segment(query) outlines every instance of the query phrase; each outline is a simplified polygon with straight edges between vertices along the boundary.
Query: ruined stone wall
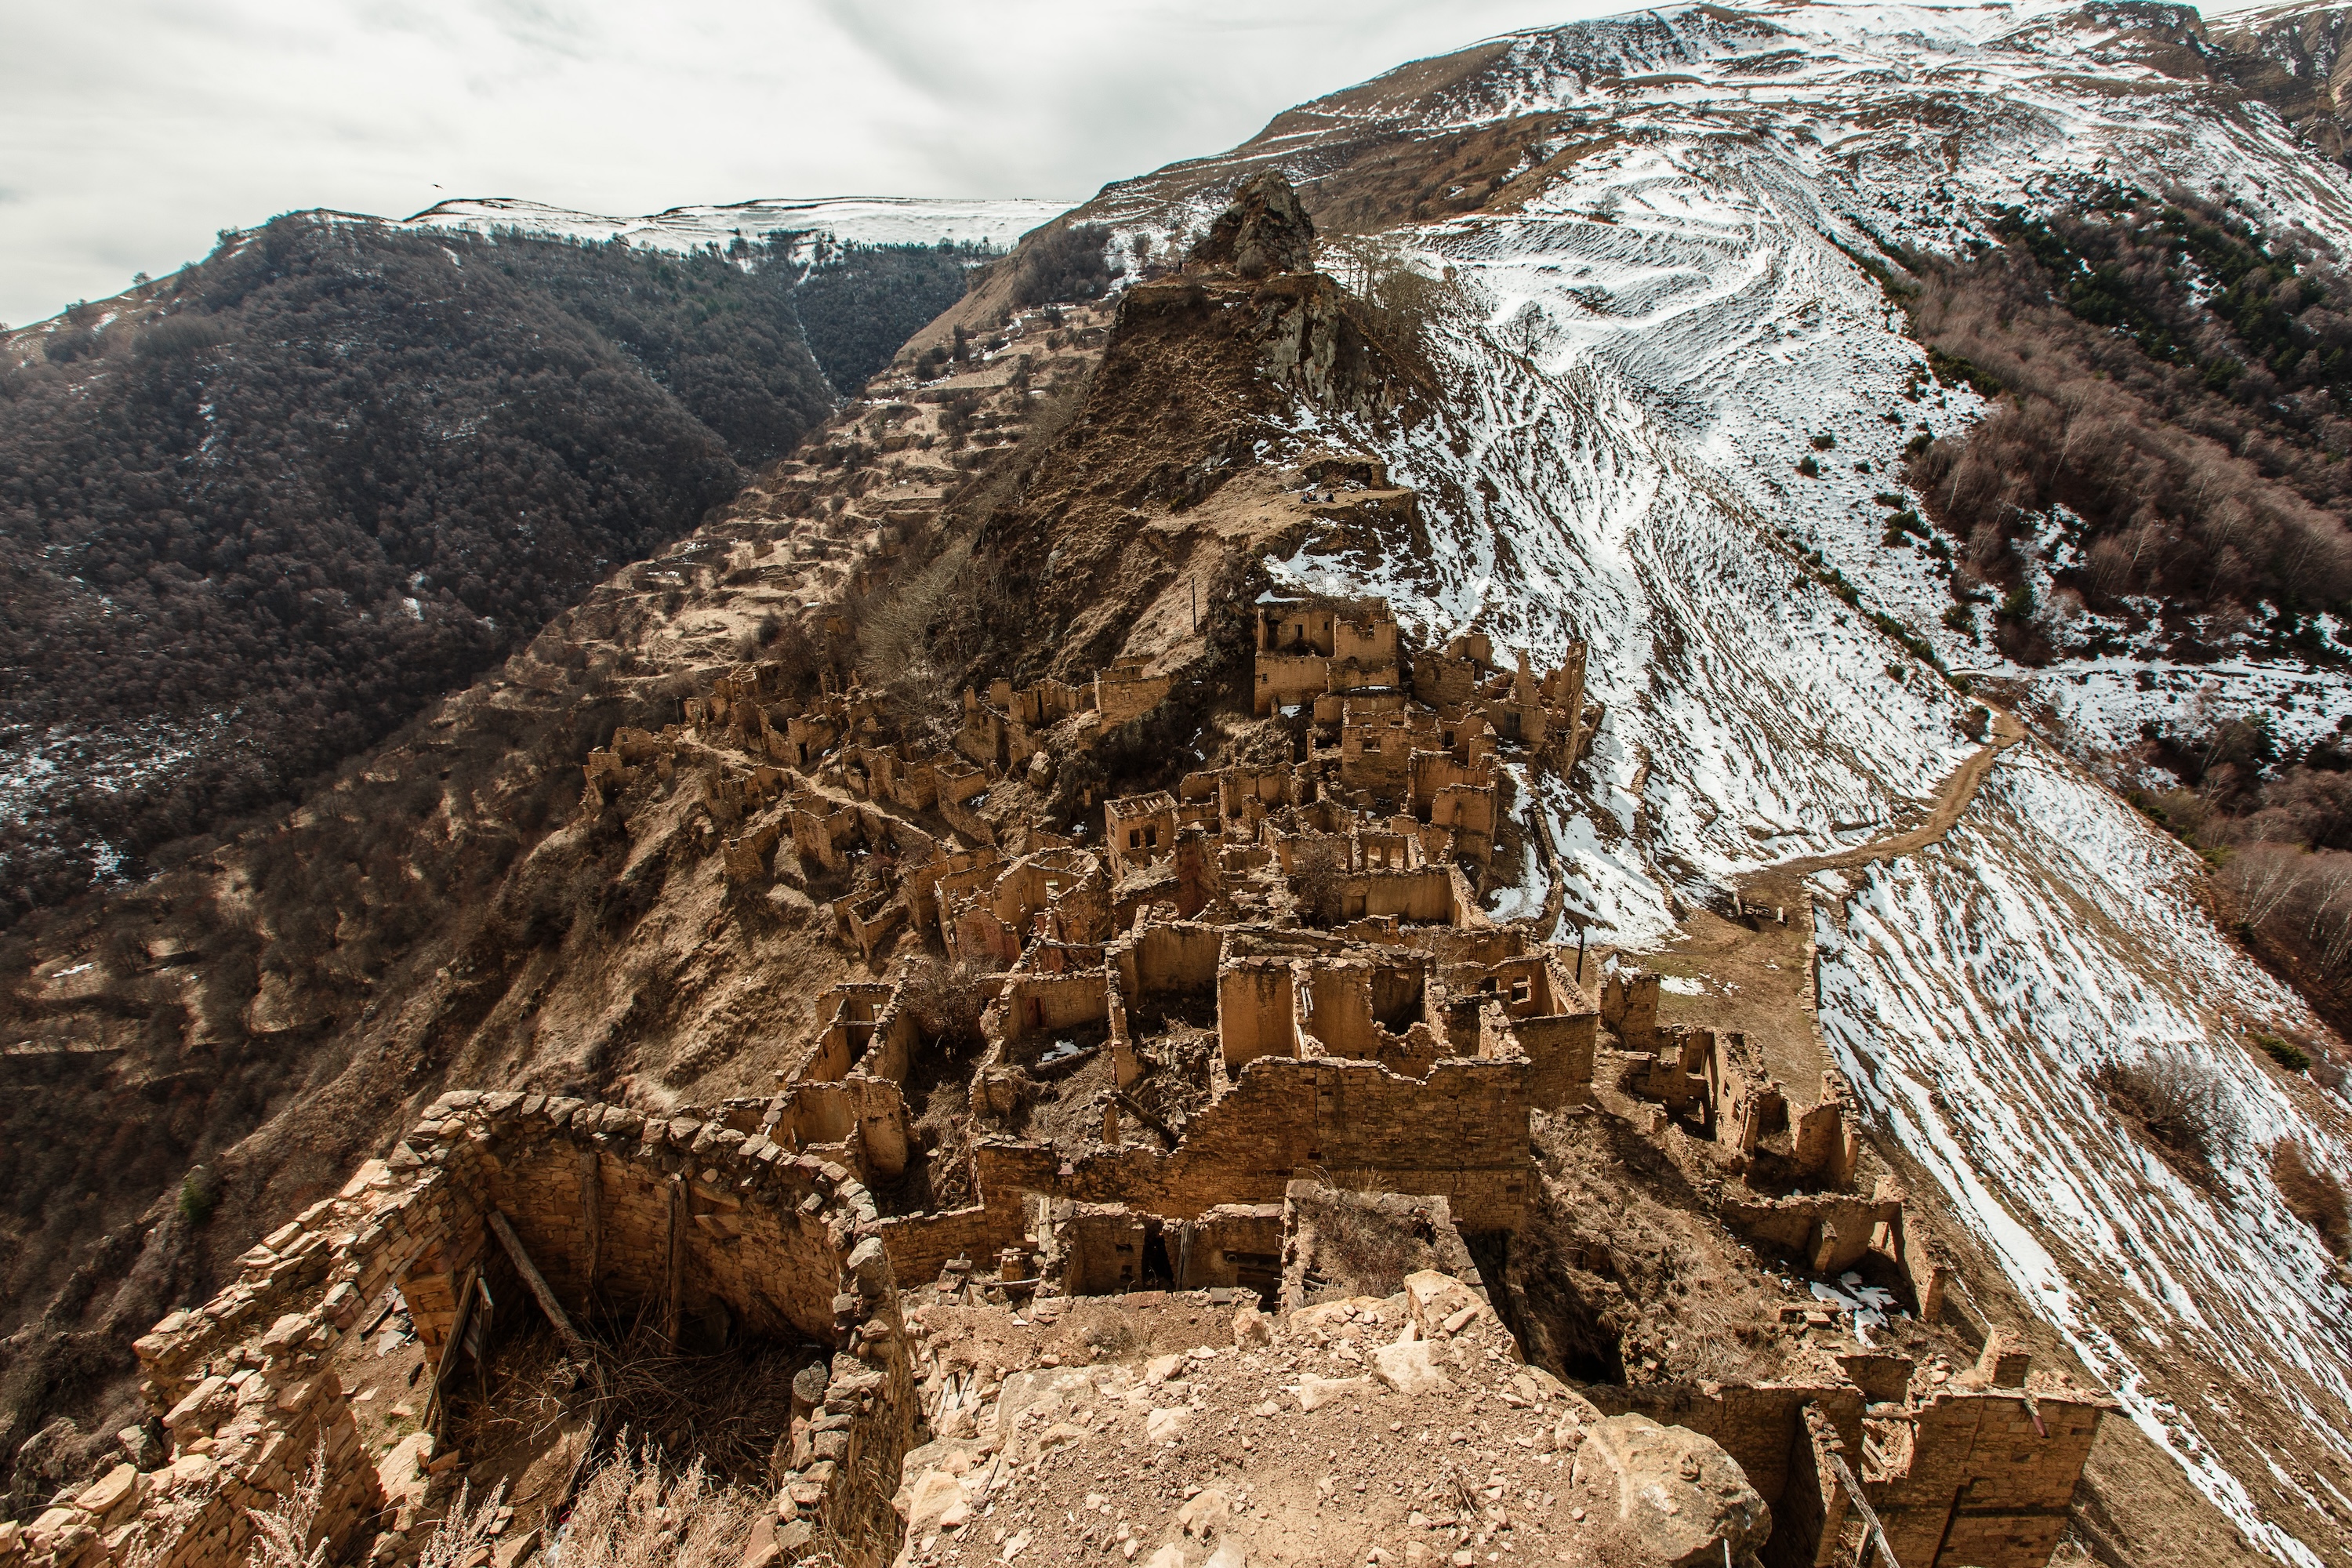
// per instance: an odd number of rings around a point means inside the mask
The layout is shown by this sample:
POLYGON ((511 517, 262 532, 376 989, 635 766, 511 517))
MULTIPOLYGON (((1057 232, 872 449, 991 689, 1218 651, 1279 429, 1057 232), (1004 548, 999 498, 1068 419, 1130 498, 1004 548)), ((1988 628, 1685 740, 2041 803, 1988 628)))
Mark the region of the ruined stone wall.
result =
POLYGON ((2042 1392, 2030 1401, 2020 1391, 1941 1392, 1918 1409, 1908 1472, 1883 1482, 1864 1481, 1899 1562, 1928 1568, 2044 1568, 2057 1544, 2082 1468, 2108 1401, 2042 1392))
POLYGON ((893 1475, 913 1429, 913 1385, 893 1279, 872 1199, 844 1168, 790 1154, 770 1140, 694 1120, 649 1120, 635 1112, 541 1095, 460 1093, 438 1100, 386 1162, 369 1162, 345 1188, 245 1255, 238 1278, 202 1309, 173 1312, 137 1343, 145 1395, 171 1432, 176 1456, 169 1469, 87 1492, 103 1511, 36 1521, 18 1554, 37 1568, 93 1568, 139 1558, 172 1568, 226 1568, 242 1556, 252 1531, 250 1515, 294 1483, 322 1436, 329 1467, 322 1524, 337 1556, 354 1549, 382 1499, 339 1384, 323 1362, 365 1305, 398 1283, 432 1362, 446 1348, 457 1300, 481 1265, 506 1262, 485 1231, 488 1208, 502 1211, 559 1298, 649 1301, 672 1325, 716 1302, 751 1332, 814 1341, 835 1351, 807 1463, 779 1492, 780 1541, 806 1540, 819 1523, 887 1542, 896 1527, 886 1502, 852 1478, 876 1468, 893 1475))
POLYGON ((1176 1237, 1168 1244, 1179 1289, 1228 1288, 1266 1289, 1278 1280, 1286 1220, 1282 1204, 1222 1205, 1175 1226, 1176 1237))
POLYGON ((1378 1045, 1372 1002, 1372 973, 1369 964, 1342 961, 1313 963, 1306 965, 1306 984, 1294 992, 1299 1047, 1306 1050, 1309 1039, 1329 1055, 1355 1058, 1374 1057, 1378 1045))
POLYGON ((1164 791, 1106 801, 1104 842, 1114 882, 1170 856, 1174 849, 1178 822, 1178 805, 1174 796, 1164 791))
MULTIPOLYGON (((949 1260, 963 1257, 983 1265, 1004 1248, 1023 1242, 1027 1219, 1019 1202, 1011 1200, 921 1215, 889 1217, 881 1222, 879 1233, 891 1259, 893 1273, 918 1300, 922 1289, 938 1279, 949 1260)), ((1007 1186, 1017 1200, 1018 1186, 1007 1186)))
POLYGON ((1632 1411, 1664 1424, 1685 1426, 1714 1439, 1739 1464, 1748 1480, 1778 1517, 1792 1479, 1811 1465, 1812 1445, 1803 1413, 1809 1406, 1820 1411, 1849 1451, 1860 1452, 1864 1405, 1861 1391, 1841 1384, 1775 1384, 1648 1386, 1593 1385, 1584 1391, 1596 1405, 1611 1415, 1632 1411))
POLYGON ((837 1082, 806 1082, 790 1086, 772 1101, 761 1132, 796 1153, 818 1146, 839 1146, 844 1152, 831 1156, 853 1166, 864 1179, 893 1180, 904 1173, 911 1142, 900 1083, 859 1073, 837 1082))
POLYGON ((1790 1443, 1789 1473, 1780 1498, 1772 1503, 1773 1531, 1760 1555, 1767 1568, 1843 1568, 1845 1528, 1854 1504, 1843 1480, 1854 1467, 1830 1417, 1815 1404, 1801 1411, 1803 1431, 1790 1443))
POLYGON ((1254 957, 1225 961, 1217 976, 1217 1025, 1223 1061, 1235 1070, 1258 1058, 1269 1055, 1291 1056, 1296 1050, 1292 966, 1288 958, 1254 957))
POLYGON ((1621 967, 1610 971, 1603 976, 1601 991, 1601 1018, 1631 1050, 1651 1049, 1656 1035, 1661 977, 1654 973, 1621 967))
POLYGON ((1392 916, 1407 922, 1428 924, 1455 924, 1475 909, 1475 901, 1457 870, 1450 866, 1426 866, 1406 870, 1358 872, 1345 880, 1342 909, 1348 918, 1392 916))
POLYGON ((1061 1258, 1063 1289, 1070 1295, 1117 1294, 1139 1287, 1144 1279, 1147 1226, 1142 1216, 1121 1205, 1079 1204, 1054 1226, 1054 1245, 1061 1258))
MULTIPOLYGON (((2054 1551, 2099 1420, 2115 1402, 2067 1389, 1969 1389, 1950 1386, 1900 1408, 1870 1406, 1870 1426, 1904 1427, 1908 1437, 1884 1474, 1864 1468, 1859 1477, 1897 1563, 1914 1568, 2043 1568, 2054 1551)), ((1594 1386, 1585 1390, 1596 1405, 1612 1414, 1630 1410, 1711 1436, 1736 1460, 1775 1513, 1776 1528, 1764 1559, 1773 1565, 1822 1563, 1850 1502, 1832 1474, 1831 1455, 1864 1455, 1864 1394, 1849 1384, 1594 1386)))
POLYGON ((1319 1170, 1351 1185, 1445 1196, 1459 1225, 1472 1231, 1518 1228, 1531 1178, 1526 1066, 1521 1062, 1439 1061, 1424 1081, 1401 1077, 1372 1062, 1262 1058, 1244 1069, 1232 1090, 1193 1115, 1176 1151, 1139 1143, 1077 1161, 1050 1189, 1080 1201, 1121 1202, 1171 1218, 1193 1217, 1218 1205, 1278 1203, 1290 1178, 1319 1170))
POLYGON ((1793 1194, 1780 1198, 1748 1200, 1728 1195, 1718 1206, 1718 1213, 1731 1230, 1771 1250, 1801 1259, 1815 1275, 1831 1278, 1855 1267, 1876 1244, 1898 1266, 1902 1261, 1903 1203, 1898 1194, 1882 1194, 1868 1197, 1832 1192, 1793 1194))
POLYGON ((1553 1110, 1590 1099, 1597 1039, 1598 1014, 1589 1011, 1507 1019, 1505 1033, 1530 1063, 1530 1098, 1536 1105, 1553 1110))
POLYGON ((883 984, 854 982, 835 984, 819 1001, 819 1016, 823 1021, 814 1045, 792 1072, 793 1081, 836 1081, 845 1077, 873 1046, 878 1019, 890 1005, 896 988, 883 984))
POLYGON ((1253 710, 1259 717, 1270 715, 1277 706, 1289 707, 1325 693, 1329 688, 1329 658, 1319 655, 1261 652, 1256 658, 1253 710))
POLYGON ((1093 1024, 1108 1026, 1109 1019, 1109 990, 1106 975, 1098 970, 1093 973, 1019 975, 1009 982, 998 1001, 991 1005, 982 1019, 983 1037, 1009 1047, 1040 1033, 1093 1024))
POLYGON ((1215 987, 1224 933, 1221 928, 1204 924, 1160 921, 1147 925, 1141 931, 1116 945, 1110 956, 1118 963, 1122 992, 1133 1003, 1155 994, 1170 993, 1208 993, 1215 987))
POLYGON ((1117 662, 1108 669, 1097 673, 1093 683, 1095 705, 1104 726, 1119 724, 1145 714, 1164 700, 1174 683, 1170 676, 1146 677, 1140 660, 1117 662))
POLYGON ((1474 698, 1480 668, 1476 660, 1443 652, 1416 652, 1412 662, 1412 690, 1417 700, 1434 708, 1465 705, 1474 698))

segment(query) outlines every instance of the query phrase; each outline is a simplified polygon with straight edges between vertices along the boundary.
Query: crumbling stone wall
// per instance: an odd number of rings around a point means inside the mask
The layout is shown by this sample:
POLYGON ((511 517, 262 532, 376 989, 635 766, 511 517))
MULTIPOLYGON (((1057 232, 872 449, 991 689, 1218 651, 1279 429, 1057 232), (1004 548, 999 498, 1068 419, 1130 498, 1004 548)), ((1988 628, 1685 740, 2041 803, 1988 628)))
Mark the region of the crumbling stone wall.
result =
POLYGON ((1980 1364, 1967 1386, 1918 1384, 1915 1397, 1864 1405, 1865 1392, 1848 1382, 1593 1387, 1585 1393, 1603 1410, 1635 1412, 1709 1436, 1733 1457, 1771 1509, 1776 1525, 1765 1562, 1813 1568, 1829 1561, 1855 1510, 1847 1481, 1858 1479, 1897 1563, 1916 1568, 2044 1568, 2057 1543, 2098 1422, 2116 1402, 2062 1385, 1989 1387, 1998 1370, 2025 1377, 2022 1357, 1980 1364))
MULTIPOLYGON (((1320 1169, 1359 1186, 1447 1196, 1457 1223, 1471 1230, 1515 1230, 1520 1224, 1531 1173, 1525 1066, 1521 1063, 1449 1060, 1437 1063, 1426 1079, 1406 1079, 1371 1062, 1265 1058, 1248 1065, 1227 1094, 1196 1112, 1173 1152, 1138 1142, 1076 1161, 1044 1189, 1084 1201, 1126 1203, 1168 1217, 1189 1218, 1225 1203, 1279 1203, 1289 1179, 1320 1169)), ((983 1192, 994 1196, 982 1149, 983 1192)))
POLYGON ((1929 1568, 2044 1568, 2066 1524, 2068 1508, 2100 1420, 2113 1401, 2067 1391, 1941 1390, 1913 1409, 1909 1462, 1895 1474, 1864 1481, 1897 1562, 1929 1568))
POLYGON ((337 1197, 316 1205, 241 1258, 239 1277, 203 1308, 172 1313, 137 1344, 146 1397, 173 1435, 173 1464, 144 1479, 127 1478, 84 1493, 100 1510, 51 1510, 16 1546, 26 1568, 94 1568, 140 1556, 177 1568, 226 1568, 244 1555, 251 1516, 291 1486, 323 1437, 329 1474, 321 1525, 338 1556, 352 1551, 383 1501, 339 1384, 323 1361, 365 1305, 398 1284, 434 1363, 446 1352, 458 1296, 499 1250, 486 1236, 488 1212, 503 1213, 557 1295, 583 1300, 592 1284, 604 1298, 646 1302, 671 1330, 719 1310, 748 1332, 812 1341, 833 1350, 824 1400, 805 1435, 807 1463, 787 1479, 777 1498, 780 1543, 805 1542, 820 1525, 887 1542, 896 1527, 886 1500, 859 1477, 895 1477, 915 1420, 910 1362, 874 1202, 847 1171, 713 1121, 652 1119, 621 1109, 537 1095, 455 1093, 437 1101, 387 1161, 365 1164, 337 1197))

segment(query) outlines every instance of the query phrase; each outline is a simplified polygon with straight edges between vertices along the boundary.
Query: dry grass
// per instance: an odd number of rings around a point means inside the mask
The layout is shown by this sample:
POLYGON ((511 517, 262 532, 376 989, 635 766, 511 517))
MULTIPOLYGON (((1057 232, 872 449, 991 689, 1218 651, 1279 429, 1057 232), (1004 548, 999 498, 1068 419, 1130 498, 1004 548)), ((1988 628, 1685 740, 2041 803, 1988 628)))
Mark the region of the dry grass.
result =
POLYGON ((492 1547, 497 1529, 497 1520, 507 1489, 502 1481, 478 1504, 469 1502, 470 1485, 461 1482, 459 1493, 449 1511, 438 1521, 419 1554, 416 1568, 460 1568, 492 1547))
POLYGON ((681 1470, 665 1470, 662 1453, 648 1442, 633 1447, 625 1428, 613 1453, 583 1483, 560 1536, 560 1557, 564 1568, 740 1568, 753 1527, 769 1505, 765 1493, 713 1479, 698 1457, 681 1470))
POLYGON ((453 1409, 452 1441, 465 1453, 488 1454, 543 1444, 564 1424, 584 1417, 602 1432, 626 1426, 671 1453, 693 1452, 715 1475, 749 1484, 769 1481, 774 1446, 789 1428, 792 1377, 807 1358, 799 1349, 753 1345, 707 1354, 681 1353, 667 1347, 649 1322, 631 1325, 615 1344, 599 1347, 603 1387, 564 1355, 549 1330, 502 1343, 488 1400, 461 1400, 453 1409))
POLYGON ((268 1510, 247 1509, 257 1531, 247 1559, 253 1568, 324 1568, 329 1547, 323 1537, 312 1542, 312 1533, 325 1488, 326 1466, 322 1438, 316 1447, 301 1479, 268 1510))
POLYGON ((2298 1144, 2284 1139, 2271 1148, 2272 1176, 2290 1211, 2315 1230, 2331 1253, 2340 1259, 2352 1254, 2352 1211, 2341 1184, 2326 1171, 2315 1165, 2298 1144))
POLYGON ((1387 1297, 1402 1289, 1405 1276, 1431 1263, 1433 1255, 1425 1220, 1417 1231, 1411 1213, 1400 1213, 1346 1191, 1326 1186, 1303 1194, 1296 1200, 1302 1218, 1312 1229, 1315 1244, 1310 1268, 1315 1297, 1342 1299, 1359 1296, 1387 1297))
POLYGON ((187 1526, 215 1499, 223 1483, 217 1471, 201 1485, 173 1494, 159 1501, 152 1497, 141 1509, 135 1520, 136 1533, 120 1546, 114 1559, 118 1568, 157 1568, 169 1558, 187 1526))
POLYGON ((2184 1175, 2200 1182, 2210 1182, 2217 1156, 2241 1135, 2241 1122, 2222 1079, 2213 1068, 2180 1051, 2155 1051, 2136 1061, 2110 1061, 2089 1072, 2089 1079, 2115 1112, 2137 1128, 2161 1156, 2184 1175))

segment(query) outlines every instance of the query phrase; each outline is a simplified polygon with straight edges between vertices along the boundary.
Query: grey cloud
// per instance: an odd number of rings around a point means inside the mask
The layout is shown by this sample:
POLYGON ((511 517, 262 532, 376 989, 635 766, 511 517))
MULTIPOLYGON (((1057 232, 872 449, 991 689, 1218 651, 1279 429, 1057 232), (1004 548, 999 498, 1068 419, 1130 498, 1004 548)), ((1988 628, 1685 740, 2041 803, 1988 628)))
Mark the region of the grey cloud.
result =
MULTIPOLYGON (((756 196, 876 194, 1083 196, 1108 182, 1239 142, 1286 106, 1509 27, 1556 19, 1501 0, 1210 0, 1050 4, 1045 0, 709 0, 682 16, 631 0, 323 0, 290 10, 256 0, 189 7, 159 0, 105 6, 20 6, 8 29, 16 56, 49 63, 1 94, 0 319, 21 322, 121 289, 132 269, 161 275, 209 249, 214 231, 315 206, 404 216, 452 196, 510 195, 618 215, 756 196)), ((1592 16, 1623 0, 1572 0, 1561 9, 1592 16)))

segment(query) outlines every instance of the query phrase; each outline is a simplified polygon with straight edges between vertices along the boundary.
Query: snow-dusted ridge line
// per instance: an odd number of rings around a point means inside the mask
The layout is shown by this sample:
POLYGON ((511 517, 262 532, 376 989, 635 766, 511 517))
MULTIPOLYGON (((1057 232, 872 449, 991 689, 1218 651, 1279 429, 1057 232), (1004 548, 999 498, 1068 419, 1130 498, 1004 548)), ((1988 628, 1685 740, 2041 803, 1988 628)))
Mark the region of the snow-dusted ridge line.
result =
POLYGON ((470 198, 447 201, 388 226, 411 229, 457 229, 486 234, 508 228, 553 237, 625 243, 633 247, 683 252, 715 245, 725 250, 738 237, 751 242, 777 231, 843 244, 901 245, 948 242, 1007 249, 1023 235, 1075 205, 1068 201, 1012 198, 974 200, 847 196, 803 199, 762 199, 726 205, 680 206, 641 216, 604 216, 513 198, 470 198))

